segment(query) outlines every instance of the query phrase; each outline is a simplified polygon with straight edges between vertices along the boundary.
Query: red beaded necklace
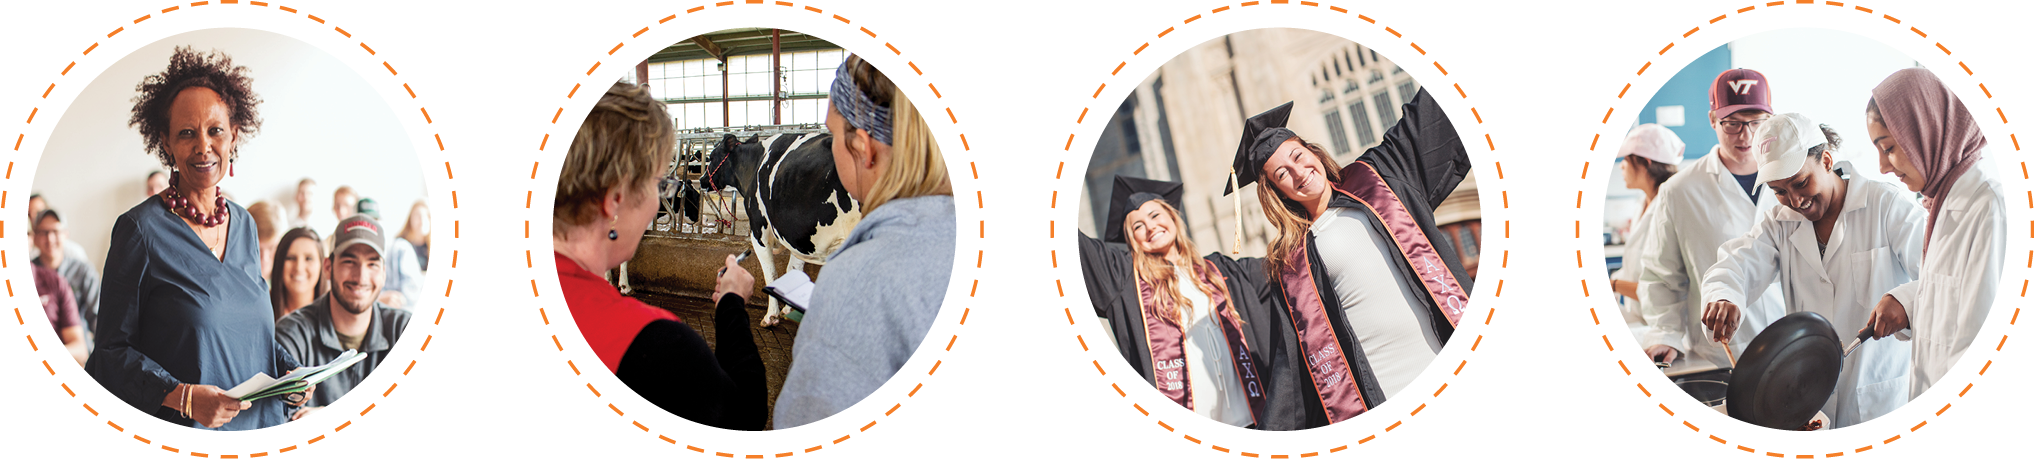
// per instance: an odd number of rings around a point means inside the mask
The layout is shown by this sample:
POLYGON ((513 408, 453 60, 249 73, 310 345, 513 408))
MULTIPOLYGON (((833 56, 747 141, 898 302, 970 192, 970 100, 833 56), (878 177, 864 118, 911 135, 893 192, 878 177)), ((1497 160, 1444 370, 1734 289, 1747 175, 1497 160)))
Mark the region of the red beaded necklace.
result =
MULTIPOLYGON (((217 226, 227 221, 227 210, 226 201, 222 195, 215 198, 215 211, 209 215, 204 215, 191 204, 188 198, 182 197, 179 191, 180 174, 173 172, 170 179, 170 187, 165 190, 161 199, 165 206, 174 214, 180 215, 208 228, 217 226)), ((219 188, 215 186, 215 195, 219 193, 219 188)))

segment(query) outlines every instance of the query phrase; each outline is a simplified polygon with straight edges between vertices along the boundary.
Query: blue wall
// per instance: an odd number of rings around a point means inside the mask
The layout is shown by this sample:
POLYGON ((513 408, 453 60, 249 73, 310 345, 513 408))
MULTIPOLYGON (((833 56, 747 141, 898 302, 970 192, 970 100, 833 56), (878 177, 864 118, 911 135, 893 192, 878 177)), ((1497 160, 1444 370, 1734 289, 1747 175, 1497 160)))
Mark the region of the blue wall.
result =
POLYGON ((1684 158, 1695 159, 1707 154, 1717 143, 1715 134, 1707 121, 1708 99, 1708 88, 1718 74, 1731 68, 1731 55, 1728 45, 1722 45, 1696 59, 1669 79, 1647 104, 1639 116, 1639 123, 1656 123, 1656 106, 1683 105, 1686 124, 1669 128, 1687 145, 1684 158))

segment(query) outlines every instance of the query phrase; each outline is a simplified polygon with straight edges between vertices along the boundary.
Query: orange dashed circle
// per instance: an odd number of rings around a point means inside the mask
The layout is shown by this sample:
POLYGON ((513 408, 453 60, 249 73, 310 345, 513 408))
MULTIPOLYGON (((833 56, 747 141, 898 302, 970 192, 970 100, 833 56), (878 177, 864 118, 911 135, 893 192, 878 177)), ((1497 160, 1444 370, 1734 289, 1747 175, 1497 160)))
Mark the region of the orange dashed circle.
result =
MULTIPOLYGON (((1135 402, 1127 402, 1131 398, 1122 384, 1149 386, 1148 382, 1136 376, 1110 375, 1099 361, 1103 358, 1121 358, 1111 349, 1103 348, 1098 351, 1087 343, 1069 306, 1062 311, 1069 326, 1077 329, 1073 334, 1083 352, 1100 352, 1108 356, 1091 359, 1089 365, 1080 365, 1084 370, 1090 368, 1103 378, 1109 391, 1126 400, 1128 407, 1153 420, 1155 427, 1178 436, 1179 440, 1220 452, 1251 458, 1308 458, 1330 453, 1337 453, 1364 444, 1403 426, 1408 420, 1424 411, 1428 404, 1422 403, 1404 413, 1404 419, 1397 419, 1378 431, 1356 434, 1362 437, 1352 442, 1334 442, 1306 448, 1294 448, 1302 452, 1276 454, 1239 450, 1221 445, 1219 441, 1207 435, 1223 435, 1223 432, 1195 434, 1165 421, 1162 413, 1155 413, 1135 402)), ((1156 35, 1160 40, 1181 28, 1190 26, 1209 17, 1245 8, 1279 6, 1308 9, 1302 11, 1341 15, 1364 26, 1375 26, 1396 38, 1405 38, 1405 34, 1364 14, 1356 13, 1342 7, 1311 1, 1268 0, 1242 2, 1234 7, 1222 6, 1186 18, 1177 25, 1168 26, 1156 35)), ((1461 99, 1469 99, 1461 84, 1447 81, 1453 75, 1439 60, 1430 58, 1431 51, 1411 41, 1406 41, 1406 46, 1423 58, 1440 73, 1441 78, 1429 87, 1437 89, 1434 94, 1454 93, 1461 99)), ((1123 77, 1120 73, 1130 61, 1139 58, 1152 42, 1142 42, 1130 52, 1131 56, 1111 67, 1108 74, 1092 93, 1084 92, 1080 95, 1097 100, 1110 81, 1123 77)), ((1450 381, 1460 374, 1469 362, 1463 358, 1433 390, 1430 397, 1438 397, 1448 390, 1450 381)), ((1505 281, 1496 274, 1486 277, 1496 281, 1492 297, 1501 297, 1505 281)), ((1051 179, 1056 182, 1064 180, 1066 161, 1059 161, 1051 179)), ((1066 279, 1054 279, 1057 297, 1066 298, 1066 279)), ((1486 132, 1483 136, 1487 153, 1496 152, 1494 138, 1486 132)), ((1501 183, 1505 179, 1500 162, 1494 162, 1495 183, 1501 183)), ((1068 134, 1062 149, 1070 154, 1077 132, 1068 134)), ((1469 352, 1478 351, 1484 336, 1478 333, 1469 345, 1469 352)), ((1483 326, 1493 324, 1495 306, 1487 307, 1483 326)), ((1474 123, 1479 125, 1485 122, 1476 108, 1470 107, 1474 123)), ((1500 206, 1508 209, 1508 191, 1500 190, 1500 206)), ((1508 267, 1508 250, 1502 250, 1499 269, 1508 267)), ((1075 123, 1083 123, 1091 108, 1083 107, 1075 123)), ((1509 221, 1505 220, 1503 238, 1509 238, 1509 221)), ((1446 365, 1439 360, 1423 372, 1446 365)), ((1365 416, 1385 416, 1380 411, 1373 410, 1365 416)), ((1057 268, 1057 250, 1052 250, 1051 257, 1057 268)), ((1058 191, 1053 191, 1053 201, 1055 208, 1058 191)), ((1081 279, 1072 279, 1076 285, 1081 285, 1081 279)), ((1056 220, 1049 222, 1049 227, 1056 226, 1056 220)), ((1473 303, 1488 305, 1488 300, 1473 303)), ((1474 145, 1472 137, 1467 143, 1474 145)), ((1409 395, 1419 393, 1408 390, 1409 395)))
MULTIPOLYGON (((598 401, 604 396, 598 387, 589 381, 583 385, 595 398, 594 404, 611 412, 626 422, 626 428, 653 435, 658 441, 696 453, 729 458, 780 458, 803 454, 811 454, 845 442, 875 427, 883 419, 895 414, 903 404, 927 386, 926 381, 937 373, 944 361, 937 358, 928 371, 921 375, 898 373, 890 381, 911 383, 911 389, 878 417, 847 431, 838 437, 824 443, 807 445, 801 444, 761 453, 735 452, 712 450, 659 433, 629 415, 614 404, 598 401), (906 377, 918 379, 914 384, 910 382, 906 377)), ((738 1, 729 0, 691 7, 657 19, 654 24, 629 31, 626 39, 610 48, 598 49, 599 57, 583 71, 572 68, 579 76, 590 77, 604 64, 600 59, 609 57, 650 31, 680 17, 720 7, 763 6, 765 14, 812 14, 833 20, 842 30, 878 39, 878 34, 865 26, 855 25, 852 20, 828 9, 785 1, 748 0, 738 1)), ((533 189, 526 190, 525 207, 533 212, 532 217, 524 221, 524 238, 531 238, 530 222, 548 220, 549 212, 538 212, 531 201, 534 195, 533 189)), ((951 124, 959 124, 953 108, 929 105, 922 101, 915 101, 930 119, 937 119, 937 114, 944 113, 951 124)), ((951 352, 958 340, 958 333, 954 333, 942 347, 928 347, 927 344, 936 345, 935 336, 928 336, 916 353, 951 352)), ((529 282, 533 297, 543 297, 539 279, 555 278, 556 272, 536 272, 529 282)), ((586 371, 604 371, 597 362, 588 370, 582 370, 575 361, 568 358, 563 371, 569 371, 576 377, 584 377, 586 371)), ((551 333, 541 338, 546 346, 561 352, 567 349, 558 334, 551 333)), ((551 251, 550 243, 539 243, 537 249, 526 249, 526 267, 535 270, 533 254, 537 251, 551 251)), ((546 185, 536 180, 542 162, 534 162, 527 178, 518 174, 518 179, 528 179, 532 187, 546 185)), ((588 83, 574 83, 566 92, 566 98, 571 99, 588 86, 602 84, 595 79, 588 83)), ((555 128, 564 110, 562 106, 544 110, 545 116, 555 128)), ((546 132, 536 139, 538 151, 547 151, 554 134, 546 132)), ((548 308, 538 307, 539 317, 545 327, 555 326, 548 316, 548 308)), ((926 71, 914 61, 906 61, 907 65, 917 77, 923 77, 926 71)), ((886 42, 883 48, 896 56, 906 56, 896 45, 886 42)), ((970 281, 968 297, 974 297, 980 285, 980 278, 970 281)), ((979 181, 980 175, 973 162, 968 162, 969 178, 979 181)), ((964 133, 956 133, 965 152, 972 150, 964 133)), ((965 326, 971 309, 964 308, 956 325, 965 326)), ((944 98, 935 84, 926 83, 936 100, 944 98)), ((560 130, 559 140, 565 141, 577 127, 560 130)), ((986 220, 978 222, 979 229, 978 238, 986 238, 986 220)), ((985 208, 982 191, 976 191, 977 209, 985 208)), ((976 268, 980 268, 985 250, 978 250, 976 268)), ((564 332, 571 336, 579 334, 575 328, 564 332)), ((954 172, 951 177, 963 176, 954 172)), ((958 206, 961 196, 956 195, 958 206)), ((949 157, 949 168, 953 165, 949 157)))
MULTIPOLYGON (((344 417, 331 418, 321 415, 321 420, 341 421, 326 433, 278 448, 242 454, 219 454, 188 450, 167 444, 160 444, 144 435, 146 427, 123 426, 116 418, 128 417, 132 412, 104 413, 87 402, 80 402, 81 408, 95 418, 105 418, 104 425, 118 435, 124 435, 142 444, 155 446, 161 451, 193 457, 217 457, 222 459, 257 458, 294 451, 326 440, 328 435, 336 435, 364 418, 379 405, 371 403, 358 413, 344 417)), ((130 27, 144 27, 147 21, 175 13, 191 14, 212 9, 203 7, 247 7, 269 9, 281 13, 278 20, 314 22, 319 29, 330 25, 329 37, 352 42, 357 39, 352 32, 330 23, 328 19, 287 6, 274 6, 262 1, 217 0, 191 2, 148 12, 106 33, 104 41, 115 40, 130 27)), ((388 82, 401 85, 412 100, 419 97, 390 62, 383 61, 379 67, 363 70, 362 75, 375 75, 382 71, 388 72, 388 82)), ((390 397, 407 375, 416 368, 418 360, 413 359, 402 368, 397 379, 378 395, 383 399, 390 397)), ((68 78, 77 61, 71 61, 63 66, 56 81, 41 89, 40 93, 44 99, 68 78)), ((421 125, 412 120, 410 125, 429 132, 433 123, 426 108, 419 105, 421 125)), ((39 359, 33 364, 37 373, 57 377, 50 361, 39 359)), ((81 396, 65 381, 59 381, 59 388, 65 397, 77 399, 81 396)), ((31 330, 26 340, 32 351, 40 351, 34 337, 49 331, 31 330)), ((436 328, 445 316, 445 308, 440 307, 427 326, 436 328)), ((417 350, 426 351, 435 336, 425 333, 417 350)), ((103 41, 84 47, 81 59, 89 58, 103 41)), ((378 53, 365 42, 356 42, 363 53, 373 56, 378 53)), ((19 152, 27 134, 20 133, 13 143, 12 150, 19 152)), ((441 134, 432 133, 439 153, 446 151, 441 134)), ((27 327, 19 307, 12 309, 18 325, 27 327)), ((40 107, 32 107, 25 124, 33 124, 40 107)), ((8 298, 16 296, 10 278, 4 281, 8 298)), ((3 180, 11 180, 14 163, 9 160, 3 180)), ((405 334, 414 337, 421 322, 415 322, 405 334)), ((448 181, 452 179, 452 162, 444 161, 448 181)), ((453 249, 449 265, 456 268, 458 250, 453 249)), ((452 281, 447 277, 445 295, 450 298, 452 281)), ((456 191, 451 191, 454 210, 457 206, 456 191)), ((0 250, 0 266, 5 264, 5 252, 0 250)), ((110 404, 125 407, 125 403, 114 399, 110 404)), ((454 238, 457 238, 458 221, 454 220, 454 238)), ((87 378, 82 384, 99 384, 87 378)), ((146 420, 149 416, 143 415, 134 418, 146 420)), ((408 343, 418 343, 412 338, 408 343)))
MULTIPOLYGON (((1678 414, 1663 403, 1658 403, 1659 410, 1695 436, 1741 452, 1759 454, 1770 457, 1830 458, 1867 452, 1902 439, 1904 434, 1915 434, 1929 423, 1925 419, 1911 426, 1895 425, 1892 434, 1877 442, 1854 447, 1835 447, 1838 451, 1812 454, 1778 453, 1747 445, 1734 443, 1713 433, 1705 433, 1702 427, 1678 414)), ((1852 14, 1863 14, 1865 18, 1883 20, 1885 24, 1904 29, 1927 42, 1927 33, 1890 14, 1862 6, 1835 1, 1793 0, 1789 1, 1773 1, 1741 8, 1710 18, 1694 27, 1674 34, 1681 39, 1689 38, 1701 31, 1702 27, 1729 19, 1733 15, 1743 15, 1762 8, 1819 6, 1829 13, 1852 14)), ((1624 357, 1629 357, 1630 351, 1619 353, 1608 336, 1615 333, 1628 333, 1620 327, 1625 323, 1616 314, 1607 325, 1592 306, 1589 318, 1593 325, 1617 330, 1600 335, 1600 340, 1617 365, 1616 371, 1627 377, 1643 377, 1631 368, 1652 369, 1651 362, 1642 355, 1628 363, 1624 357)), ((1637 381, 1634 388, 1642 396, 1641 403, 1656 403, 1654 390, 1637 381)), ((1589 280, 1594 279, 1607 283, 1607 277, 1598 275, 1581 278, 1584 297, 1590 296, 1589 280)), ((1957 67, 1944 69, 1951 71, 1960 70, 1968 76, 1976 75, 1970 66, 1962 61, 1956 61, 1957 67)), ((1591 121, 1606 125, 1618 106, 1614 105, 1607 109, 1602 118, 1591 121)), ((1636 68, 1634 77, 1642 76, 1654 63, 1649 60, 1636 68)), ((1590 142, 1590 150, 1596 150, 1604 139, 1603 134, 1594 134, 1590 142)), ((1945 403, 1929 417, 1940 417, 1947 413, 1954 403, 1945 403)), ((1586 185, 1578 191, 1576 208, 1581 210, 1583 196, 1592 189, 1586 185)), ((1952 51, 1940 42, 1929 43, 1946 56, 1953 56, 1952 51)), ((1675 49, 1675 42, 1669 42, 1657 52, 1655 56, 1663 56, 1675 49)), ((1967 384, 1955 394, 1961 399, 1975 387, 1975 382, 1967 384)), ((1975 374, 1982 377, 1993 365, 1994 361, 1988 359, 1975 374)), ((1632 85, 1627 82, 1617 93, 1617 99, 1624 99, 1632 85)), ((2021 150, 2016 135, 2008 132, 2014 151, 2021 150)), ((1980 82, 1978 87, 1987 99, 1992 98, 1991 90, 1980 82)), ((2002 351, 2008 337, 2003 334, 1993 351, 2002 351)), ((2017 306, 2007 326, 2016 325, 2020 310, 2017 306)), ((1994 109, 2003 125, 2006 120, 2002 107, 1994 109)), ((1577 239, 1581 241, 1580 223, 1585 219, 1577 218, 1576 223, 1577 239)), ((1584 183, 1595 183, 1585 180, 1590 162, 1584 161, 1584 183)), ((1578 267, 1581 267, 1583 249, 1577 249, 1578 267)), ((2024 178, 2028 178, 2026 162, 2020 162, 2024 178)), ((2024 298, 2028 280, 2023 279, 2022 294, 2024 298)), ((1618 140, 1614 137, 1610 139, 1612 149, 1618 140)), ((1980 111, 1972 114, 1981 117, 1987 114, 1980 111)), ((1672 393, 1676 389, 1662 391, 1672 393)))

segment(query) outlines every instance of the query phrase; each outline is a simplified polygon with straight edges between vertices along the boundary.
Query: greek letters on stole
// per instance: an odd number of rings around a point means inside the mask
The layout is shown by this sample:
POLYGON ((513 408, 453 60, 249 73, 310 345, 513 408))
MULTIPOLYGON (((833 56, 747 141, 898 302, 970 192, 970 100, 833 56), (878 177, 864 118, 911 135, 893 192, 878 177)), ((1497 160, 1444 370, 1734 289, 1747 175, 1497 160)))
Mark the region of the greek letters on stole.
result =
MULTIPOLYGON (((1180 324, 1171 323, 1159 317, 1153 307, 1162 303, 1153 286, 1140 280, 1138 284, 1139 306, 1146 329, 1146 347, 1153 363, 1153 382, 1155 387, 1168 398, 1190 410, 1194 409, 1185 356, 1185 333, 1180 324)), ((1253 421, 1261 417, 1264 407, 1263 388, 1240 324, 1230 318, 1232 306, 1228 298, 1222 295, 1209 295, 1212 306, 1209 314, 1221 326, 1234 371, 1246 396, 1253 421)), ((1226 280, 1197 274, 1198 282, 1211 285, 1226 280)), ((1211 273, 1216 270, 1212 263, 1204 260, 1196 260, 1203 264, 1204 271, 1211 273)), ((1198 288, 1192 285, 1182 285, 1177 288, 1198 288)))

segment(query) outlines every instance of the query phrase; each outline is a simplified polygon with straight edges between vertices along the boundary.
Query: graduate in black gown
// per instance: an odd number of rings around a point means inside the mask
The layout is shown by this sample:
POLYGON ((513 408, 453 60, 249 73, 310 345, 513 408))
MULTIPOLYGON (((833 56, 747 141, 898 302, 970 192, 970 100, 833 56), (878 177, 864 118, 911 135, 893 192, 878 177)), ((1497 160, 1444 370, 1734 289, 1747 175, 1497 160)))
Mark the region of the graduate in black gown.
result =
POLYGON ((1387 131, 1382 142, 1348 165, 1337 165, 1327 153, 1284 127, 1291 102, 1248 119, 1234 164, 1235 177, 1226 193, 1262 180, 1258 193, 1266 217, 1279 232, 1260 268, 1262 300, 1269 305, 1251 325, 1259 330, 1258 349, 1269 405, 1261 426, 1268 430, 1292 430, 1322 426, 1354 417, 1384 402, 1391 384, 1402 388, 1438 353, 1462 319, 1471 284, 1452 245, 1438 241, 1432 212, 1464 178, 1472 166, 1458 134, 1430 95, 1423 89, 1404 106, 1402 120, 1387 131), (1380 346, 1392 349, 1385 361, 1373 362, 1380 346))
POLYGON ((1178 212, 1182 184, 1117 176, 1102 241, 1081 233, 1080 257, 1096 314, 1109 320, 1115 342, 1133 368, 1173 402, 1215 420, 1238 426, 1256 425, 1264 407, 1263 388, 1239 303, 1257 303, 1256 287, 1247 280, 1231 276, 1243 266, 1218 253, 1197 259, 1178 212))

